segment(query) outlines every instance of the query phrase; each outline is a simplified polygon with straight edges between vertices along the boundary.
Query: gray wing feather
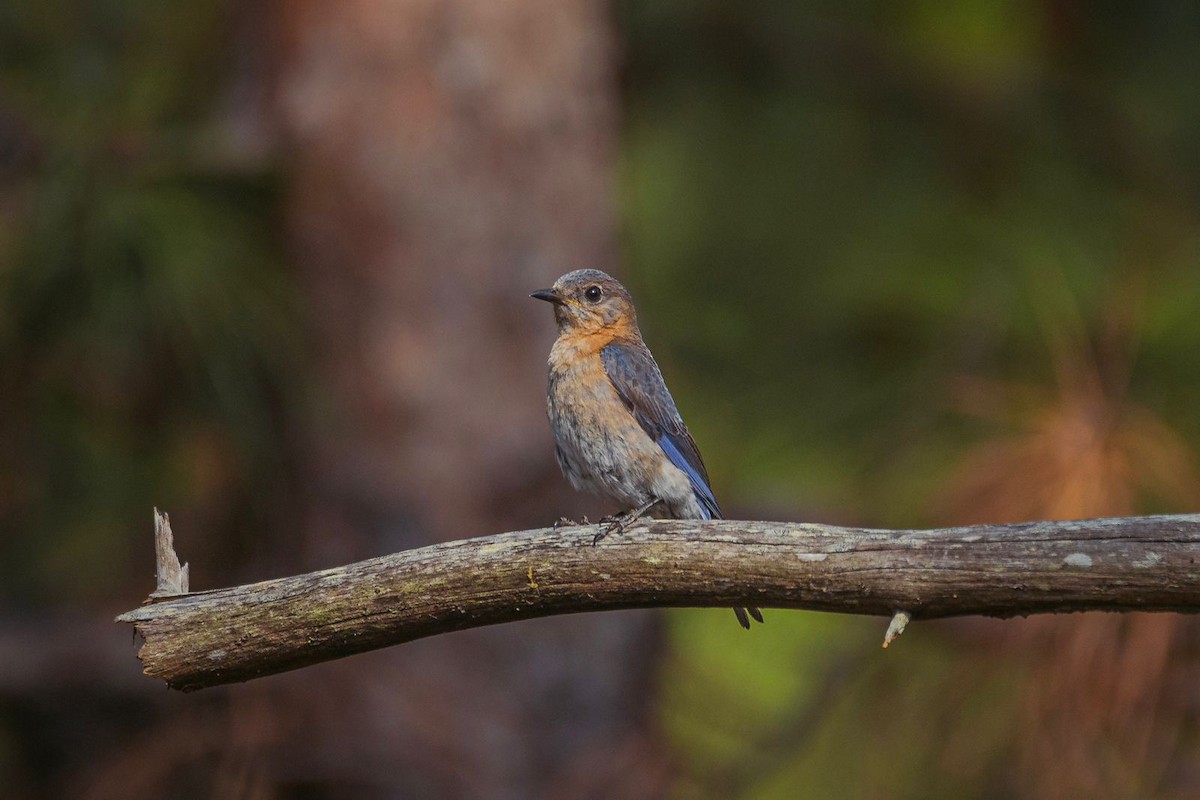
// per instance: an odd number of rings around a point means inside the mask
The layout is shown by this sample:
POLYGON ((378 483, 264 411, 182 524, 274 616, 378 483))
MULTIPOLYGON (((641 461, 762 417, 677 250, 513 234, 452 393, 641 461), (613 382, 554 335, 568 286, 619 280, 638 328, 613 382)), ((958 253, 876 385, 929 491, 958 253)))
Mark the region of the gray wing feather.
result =
POLYGON ((634 414, 641 427, 660 447, 672 463, 687 474, 697 499, 712 520, 721 518, 721 513, 710 486, 707 473, 696 444, 685 426, 662 377, 660 370, 647 348, 641 343, 614 342, 603 348, 600 353, 606 374, 629 410, 634 414))

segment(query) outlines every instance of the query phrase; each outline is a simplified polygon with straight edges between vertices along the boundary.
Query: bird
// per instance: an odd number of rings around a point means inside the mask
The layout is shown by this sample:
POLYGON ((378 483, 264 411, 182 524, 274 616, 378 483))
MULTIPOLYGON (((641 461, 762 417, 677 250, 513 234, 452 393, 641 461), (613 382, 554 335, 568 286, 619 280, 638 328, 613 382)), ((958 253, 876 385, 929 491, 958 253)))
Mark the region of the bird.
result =
MULTIPOLYGON (((722 515, 697 446, 682 419, 652 355, 640 334, 633 300, 624 286, 604 271, 583 268, 561 276, 552 287, 531 292, 530 297, 553 304, 558 333, 548 358, 547 412, 555 440, 556 461, 573 488, 611 499, 626 511, 601 521, 610 523, 594 537, 593 546, 610 533, 619 533, 647 513, 677 519, 722 519, 722 515)), ((733 608, 742 627, 750 629, 750 618, 763 622, 760 610, 752 606, 733 608)))

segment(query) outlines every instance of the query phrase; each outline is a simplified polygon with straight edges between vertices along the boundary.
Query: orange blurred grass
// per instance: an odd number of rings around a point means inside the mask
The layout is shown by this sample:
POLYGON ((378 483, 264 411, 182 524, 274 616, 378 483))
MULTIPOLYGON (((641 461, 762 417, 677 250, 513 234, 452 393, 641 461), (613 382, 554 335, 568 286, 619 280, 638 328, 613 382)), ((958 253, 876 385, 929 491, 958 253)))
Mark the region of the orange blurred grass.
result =
MULTIPOLYGON (((1077 317, 1062 325, 1043 324, 1052 353, 1055 380, 1051 389, 968 377, 956 381, 951 392, 959 412, 996 423, 1003 432, 966 453, 940 501, 940 518, 953 524, 1126 515, 1152 509, 1195 510, 1200 492, 1200 472, 1193 447, 1152 411, 1128 399, 1138 325, 1135 312, 1110 314, 1099 342, 1083 334, 1077 317)), ((1180 615, 1089 614, 1032 618, 1007 624, 998 635, 997 648, 1024 669, 1011 784, 1023 798, 1200 797, 1200 700, 1196 688, 1200 667, 1200 621, 1180 615)), ((1127 293, 1113 293, 1113 309, 1136 310, 1127 293)))

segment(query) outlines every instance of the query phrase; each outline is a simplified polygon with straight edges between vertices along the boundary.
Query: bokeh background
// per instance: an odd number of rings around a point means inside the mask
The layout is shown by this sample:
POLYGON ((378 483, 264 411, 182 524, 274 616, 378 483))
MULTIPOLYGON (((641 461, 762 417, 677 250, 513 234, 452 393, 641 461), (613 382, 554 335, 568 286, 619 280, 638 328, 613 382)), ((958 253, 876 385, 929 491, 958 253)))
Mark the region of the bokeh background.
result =
POLYGON ((442 637, 229 688, 181 696, 140 675, 128 630, 110 622, 152 588, 151 506, 168 509, 195 588, 210 588, 349 562, 403 548, 613 510, 569 491, 557 473, 542 409, 551 315, 525 295, 571 268, 597 265, 624 278, 638 299, 643 325, 730 515, 893 527, 1196 510, 1200 497, 1200 7, 1188 3, 1033 0, 789 3, 464 0, 21 1, 0 2, 0 794, 7 798, 1200 798, 1200 628, 1185 616, 1107 615, 920 624, 883 655, 881 621, 775 610, 749 635, 723 610, 642 611, 547 619, 442 637))

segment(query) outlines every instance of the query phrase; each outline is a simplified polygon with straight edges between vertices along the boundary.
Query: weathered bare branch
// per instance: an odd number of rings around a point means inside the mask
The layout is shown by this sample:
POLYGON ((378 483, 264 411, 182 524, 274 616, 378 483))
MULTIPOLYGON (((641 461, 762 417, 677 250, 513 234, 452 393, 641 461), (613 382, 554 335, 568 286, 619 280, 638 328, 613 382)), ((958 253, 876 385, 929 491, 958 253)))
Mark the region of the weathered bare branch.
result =
MULTIPOLYGON (((1200 612, 1200 514, 982 526, 922 531, 866 530, 797 523, 722 521, 652 521, 591 546, 596 526, 532 530, 440 544, 313 573, 153 602, 117 618, 133 624, 145 640, 139 654, 146 672, 183 691, 250 679, 440 633, 546 615, 650 606, 726 607, 736 605, 817 610, 894 617, 899 610, 917 620, 962 615, 1006 616, 1089 610, 1200 612)), ((768 626, 749 635, 770 635, 768 626)))

